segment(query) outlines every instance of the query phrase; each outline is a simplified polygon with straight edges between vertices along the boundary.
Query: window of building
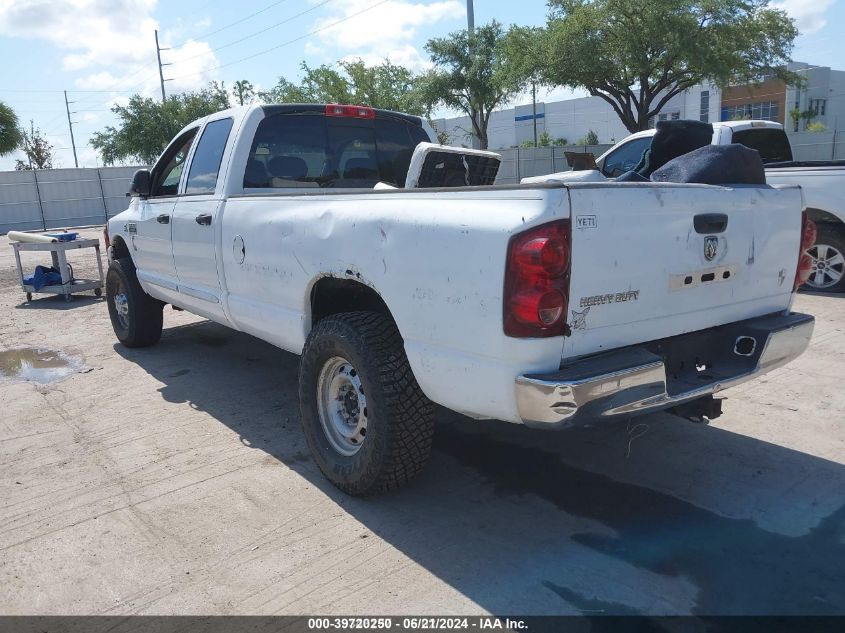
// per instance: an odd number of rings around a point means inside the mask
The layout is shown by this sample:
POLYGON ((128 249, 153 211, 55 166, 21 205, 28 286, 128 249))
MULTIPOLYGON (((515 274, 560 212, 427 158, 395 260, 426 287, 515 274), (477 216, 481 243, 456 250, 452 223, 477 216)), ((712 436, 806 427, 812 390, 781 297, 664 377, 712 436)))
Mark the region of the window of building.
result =
POLYGON ((709 111, 710 105, 709 96, 709 90, 702 90, 700 94, 700 115, 699 120, 706 123, 709 122, 709 111))
POLYGON ((200 139, 192 161, 185 190, 185 194, 212 194, 215 190, 219 171, 224 151, 233 123, 232 118, 226 118, 208 123, 200 139))
POLYGON ((722 108, 721 118, 723 121, 738 120, 747 120, 751 119, 776 121, 779 113, 779 104, 775 101, 769 101, 726 106, 722 108))
POLYGON ((825 113, 826 99, 811 99, 809 102, 809 110, 818 116, 823 116, 825 113))

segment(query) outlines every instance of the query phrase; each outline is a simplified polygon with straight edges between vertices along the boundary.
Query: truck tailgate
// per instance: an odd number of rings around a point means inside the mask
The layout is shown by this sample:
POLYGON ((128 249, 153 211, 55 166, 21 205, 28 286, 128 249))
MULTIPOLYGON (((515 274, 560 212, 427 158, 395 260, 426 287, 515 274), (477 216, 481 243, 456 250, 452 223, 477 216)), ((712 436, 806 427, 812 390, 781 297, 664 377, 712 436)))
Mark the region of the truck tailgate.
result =
POLYGON ((675 185, 604 183, 570 186, 572 248, 569 319, 572 335, 564 342, 564 357, 572 357, 662 338, 784 310, 790 306, 801 231, 802 194, 798 187, 675 185))

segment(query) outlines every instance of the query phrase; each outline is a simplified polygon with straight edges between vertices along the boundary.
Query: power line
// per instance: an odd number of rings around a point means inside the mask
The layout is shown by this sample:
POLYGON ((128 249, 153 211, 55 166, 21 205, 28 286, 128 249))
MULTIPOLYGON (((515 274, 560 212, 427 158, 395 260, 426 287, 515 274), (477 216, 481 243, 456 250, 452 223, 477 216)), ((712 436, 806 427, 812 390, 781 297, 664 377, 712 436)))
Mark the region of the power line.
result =
POLYGON ((331 28, 343 22, 358 16, 379 6, 391 0, 381 0, 372 5, 349 15, 332 23, 311 31, 303 35, 250 55, 227 63, 218 65, 199 72, 189 73, 175 77, 174 79, 180 79, 199 75, 209 71, 222 69, 260 56, 309 37, 315 34, 331 28))
POLYGON ((246 21, 256 16, 265 12, 274 7, 287 1, 288 0, 279 0, 274 2, 262 9, 240 19, 219 28, 215 30, 196 37, 195 39, 202 39, 207 38, 246 21))
POLYGON ((218 47, 178 61, 173 63, 176 65, 211 54, 215 53, 264 33, 277 27, 290 22, 325 5, 332 0, 325 0, 307 9, 276 23, 241 38, 232 41, 218 47))

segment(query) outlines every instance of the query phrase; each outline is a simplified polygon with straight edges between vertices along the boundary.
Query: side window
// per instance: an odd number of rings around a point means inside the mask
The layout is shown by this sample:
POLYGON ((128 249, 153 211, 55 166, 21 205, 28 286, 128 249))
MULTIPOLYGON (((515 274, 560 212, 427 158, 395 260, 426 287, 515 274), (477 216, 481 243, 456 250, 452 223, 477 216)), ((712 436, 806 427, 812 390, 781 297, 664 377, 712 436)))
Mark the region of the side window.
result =
POLYGON ((224 151, 233 123, 233 119, 229 118, 208 123, 203 131, 192 160, 185 192, 187 194, 209 194, 214 193, 216 187, 217 179, 224 151))
POLYGON ((182 136, 178 140, 159 161, 153 171, 153 185, 150 192, 153 197, 170 196, 177 196, 179 183, 186 159, 197 131, 193 129, 182 136))
POLYGON ((605 159, 605 163, 602 169, 602 173, 607 177, 617 177, 634 168, 639 162, 644 152, 651 145, 651 137, 645 137, 632 140, 616 150, 605 159))

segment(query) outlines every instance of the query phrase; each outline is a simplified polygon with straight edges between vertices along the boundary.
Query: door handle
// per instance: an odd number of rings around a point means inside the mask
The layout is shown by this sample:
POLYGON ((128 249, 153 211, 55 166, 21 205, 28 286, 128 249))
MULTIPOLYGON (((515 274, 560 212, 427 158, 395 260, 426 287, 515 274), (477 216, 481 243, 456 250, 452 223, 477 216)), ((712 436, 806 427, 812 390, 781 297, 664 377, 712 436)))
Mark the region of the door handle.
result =
POLYGON ((711 234, 724 232, 728 224, 728 218, 727 214, 719 213, 709 213, 705 214, 699 214, 694 216, 694 227, 696 232, 700 234, 711 234))
POLYGON ((212 222, 212 214, 198 214, 195 219, 198 224, 209 226, 212 222))
POLYGON ((160 214, 162 215, 158 215, 156 219, 158 223, 163 224, 169 224, 170 220, 170 216, 167 214, 160 214))

